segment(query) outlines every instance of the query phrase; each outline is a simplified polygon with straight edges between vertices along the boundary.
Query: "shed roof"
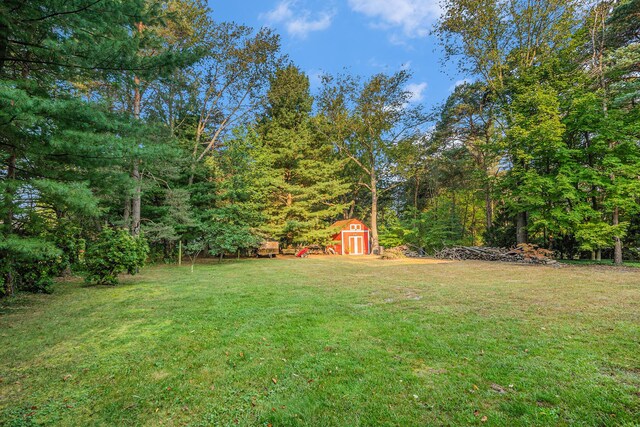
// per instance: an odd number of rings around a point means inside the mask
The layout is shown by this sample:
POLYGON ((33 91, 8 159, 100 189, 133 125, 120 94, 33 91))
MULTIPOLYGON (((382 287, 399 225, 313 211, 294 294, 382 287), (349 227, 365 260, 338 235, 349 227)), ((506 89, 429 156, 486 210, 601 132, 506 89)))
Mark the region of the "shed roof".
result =
POLYGON ((335 228, 344 228, 350 224, 355 222, 360 223, 364 225, 368 228, 363 222, 357 219, 353 218, 349 219, 337 221, 330 227, 335 228))

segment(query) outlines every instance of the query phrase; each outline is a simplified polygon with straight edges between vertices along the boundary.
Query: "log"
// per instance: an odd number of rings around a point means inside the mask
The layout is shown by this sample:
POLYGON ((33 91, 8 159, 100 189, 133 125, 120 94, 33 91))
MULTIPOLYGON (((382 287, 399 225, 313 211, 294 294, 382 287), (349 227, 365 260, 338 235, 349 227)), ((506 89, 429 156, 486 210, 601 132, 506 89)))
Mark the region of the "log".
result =
POLYGON ((559 264, 553 258, 553 252, 549 250, 540 248, 535 245, 527 244, 521 244, 513 248, 479 247, 473 247, 461 246, 446 248, 436 253, 435 257, 439 259, 465 260, 495 261, 534 264, 554 265, 559 264))

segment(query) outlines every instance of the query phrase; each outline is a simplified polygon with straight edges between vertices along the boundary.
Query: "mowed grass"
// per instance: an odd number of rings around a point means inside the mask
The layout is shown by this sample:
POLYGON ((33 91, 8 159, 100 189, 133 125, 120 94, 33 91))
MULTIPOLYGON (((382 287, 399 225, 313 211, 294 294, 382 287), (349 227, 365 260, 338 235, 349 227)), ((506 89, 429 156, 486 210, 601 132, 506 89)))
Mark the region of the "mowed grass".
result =
MULTIPOLYGON (((591 260, 561 260, 560 262, 567 264, 580 265, 591 265, 610 266, 614 266, 613 260, 603 260, 599 261, 591 260)), ((640 261, 625 261, 623 267, 632 268, 640 268, 640 261)))
POLYGON ((155 266, 115 287, 85 287, 79 280, 61 283, 53 296, 27 295, 4 303, 0 317, 0 425, 146 425, 336 426, 421 425, 582 425, 587 426, 640 425, 640 271, 593 267, 558 268, 475 262, 385 261, 369 258, 313 257, 306 259, 247 260, 196 265, 193 275, 188 266, 155 266))

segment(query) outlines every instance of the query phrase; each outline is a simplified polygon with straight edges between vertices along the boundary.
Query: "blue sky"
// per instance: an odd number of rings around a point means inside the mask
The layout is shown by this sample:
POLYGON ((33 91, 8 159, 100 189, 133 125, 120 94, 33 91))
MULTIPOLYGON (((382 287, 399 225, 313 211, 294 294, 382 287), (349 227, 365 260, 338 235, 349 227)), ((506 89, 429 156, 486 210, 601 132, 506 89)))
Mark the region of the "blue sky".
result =
POLYGON ((407 89, 414 93, 413 101, 422 103, 428 108, 443 102, 461 77, 456 74, 454 65, 441 65, 442 53, 434 36, 428 35, 440 12, 437 0, 208 0, 217 21, 233 21, 255 27, 268 26, 275 29, 282 37, 282 50, 291 58, 293 62, 309 75, 312 85, 312 90, 317 89, 320 75, 325 72, 333 74, 343 72, 366 76, 381 72, 392 73, 402 68, 408 68, 413 74, 412 83, 407 89))

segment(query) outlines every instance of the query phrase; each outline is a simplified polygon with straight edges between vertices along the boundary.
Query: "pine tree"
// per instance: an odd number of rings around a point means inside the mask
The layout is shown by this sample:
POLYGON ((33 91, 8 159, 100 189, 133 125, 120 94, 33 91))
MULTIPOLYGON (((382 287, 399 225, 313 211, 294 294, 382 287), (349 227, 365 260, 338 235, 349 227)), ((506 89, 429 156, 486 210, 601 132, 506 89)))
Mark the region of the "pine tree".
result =
POLYGON ((89 0, 65 1, 60 0, 25 2, 9 0, 0 5, 0 151, 3 166, 0 183, 3 245, 0 249, 1 271, 7 292, 13 292, 15 283, 20 283, 19 260, 40 246, 40 253, 53 254, 51 239, 42 236, 52 235, 65 218, 94 217, 100 213, 95 195, 103 188, 106 192, 118 176, 110 171, 139 143, 134 136, 145 131, 133 126, 127 117, 104 108, 96 99, 86 82, 116 80, 124 70, 139 73, 146 73, 172 61, 172 52, 151 62, 142 61, 136 54, 137 44, 131 37, 137 22, 157 22, 162 4, 138 0, 123 2, 99 2, 89 0), (49 227, 46 233, 34 226, 39 224, 49 227))
POLYGON ((262 231, 288 245, 324 242, 329 237, 328 222, 340 215, 346 206, 338 200, 348 191, 348 185, 340 179, 340 171, 346 162, 337 158, 332 145, 315 132, 311 115, 313 100, 309 92, 309 80, 295 65, 277 70, 268 93, 268 106, 266 114, 259 128, 260 141, 258 161, 264 174, 262 181, 267 202, 264 214, 267 221, 262 231))

